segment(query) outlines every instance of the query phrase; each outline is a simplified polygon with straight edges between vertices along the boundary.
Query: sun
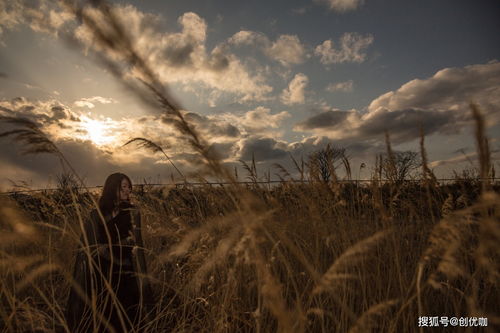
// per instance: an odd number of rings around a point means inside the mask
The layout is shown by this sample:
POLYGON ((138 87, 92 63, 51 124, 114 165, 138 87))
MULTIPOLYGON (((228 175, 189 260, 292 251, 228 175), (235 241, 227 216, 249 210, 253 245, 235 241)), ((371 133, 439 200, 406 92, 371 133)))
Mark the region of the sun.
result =
POLYGON ((92 141, 95 145, 100 146, 107 145, 111 143, 115 138, 110 134, 110 125, 104 121, 92 119, 85 116, 82 124, 84 129, 86 130, 87 134, 85 138, 92 141))

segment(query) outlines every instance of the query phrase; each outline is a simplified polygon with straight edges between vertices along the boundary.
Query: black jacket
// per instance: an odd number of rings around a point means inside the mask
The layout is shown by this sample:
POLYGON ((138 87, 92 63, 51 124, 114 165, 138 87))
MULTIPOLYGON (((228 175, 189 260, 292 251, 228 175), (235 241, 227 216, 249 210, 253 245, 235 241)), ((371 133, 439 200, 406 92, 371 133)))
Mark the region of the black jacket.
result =
POLYGON ((123 331, 123 323, 119 325, 116 313, 121 308, 115 305, 114 299, 118 299, 123 306, 135 305, 134 309, 125 312, 130 319, 130 325, 134 325, 146 319, 153 304, 153 297, 147 277, 147 271, 141 229, 141 217, 139 211, 132 205, 128 203, 122 203, 118 213, 114 218, 110 215, 101 216, 96 209, 92 210, 89 218, 84 222, 80 244, 75 262, 72 287, 70 291, 66 310, 68 325, 72 332, 83 332, 95 330, 107 330, 108 326, 101 322, 106 322, 119 331, 123 331), (114 295, 106 297, 109 293, 114 295))

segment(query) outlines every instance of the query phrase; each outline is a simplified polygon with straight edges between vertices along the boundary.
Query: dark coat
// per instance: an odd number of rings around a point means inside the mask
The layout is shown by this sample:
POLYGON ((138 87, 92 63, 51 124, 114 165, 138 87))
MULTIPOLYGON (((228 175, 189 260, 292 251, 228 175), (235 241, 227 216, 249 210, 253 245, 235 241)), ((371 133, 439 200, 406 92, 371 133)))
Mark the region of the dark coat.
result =
POLYGON ((94 209, 91 213, 89 219, 84 223, 80 246, 77 254, 74 269, 74 283, 71 289, 66 309, 68 325, 72 332, 112 331, 111 327, 117 332, 124 332, 143 325, 153 304, 153 299, 150 286, 147 280, 147 272, 141 230, 141 219, 139 211, 131 204, 125 203, 120 206, 119 213, 114 217, 108 215, 101 217, 98 211, 94 209))

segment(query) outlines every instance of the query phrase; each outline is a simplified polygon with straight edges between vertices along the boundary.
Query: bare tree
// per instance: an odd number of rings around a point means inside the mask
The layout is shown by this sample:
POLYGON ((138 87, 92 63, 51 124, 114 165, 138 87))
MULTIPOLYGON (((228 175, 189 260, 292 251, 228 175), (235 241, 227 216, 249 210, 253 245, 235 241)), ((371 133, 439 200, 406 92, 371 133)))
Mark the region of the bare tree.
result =
POLYGON ((314 180, 322 181, 326 183, 332 179, 336 179, 336 175, 335 171, 337 167, 334 162, 345 158, 345 148, 337 147, 333 147, 329 144, 324 148, 320 149, 308 155, 308 159, 307 166, 309 170, 310 178, 314 180))
POLYGON ((384 157, 381 165, 383 174, 385 178, 389 180, 397 183, 401 183, 409 177, 416 170, 421 166, 421 164, 418 153, 413 151, 404 151, 400 152, 394 152, 389 156, 384 157))

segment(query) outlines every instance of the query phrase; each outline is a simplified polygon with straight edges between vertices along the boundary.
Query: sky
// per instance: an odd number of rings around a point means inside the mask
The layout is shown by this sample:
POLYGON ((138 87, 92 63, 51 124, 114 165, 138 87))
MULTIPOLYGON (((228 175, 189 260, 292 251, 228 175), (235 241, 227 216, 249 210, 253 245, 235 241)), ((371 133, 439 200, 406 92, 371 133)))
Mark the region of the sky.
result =
MULTIPOLYGON (((147 63, 181 107, 186 118, 219 154, 229 168, 237 168, 241 179, 245 176, 240 160, 248 162, 254 157, 261 175, 269 172, 277 180, 276 162, 295 174, 291 156, 299 160, 328 145, 345 148, 350 159, 354 177, 370 178, 376 155, 385 152, 385 132, 389 134, 394 151, 419 150, 420 128, 424 130, 429 164, 438 177, 448 177, 477 165, 474 125, 469 104, 475 102, 485 117, 494 166, 498 169, 500 126, 500 2, 496 0, 317 0, 259 1, 185 0, 181 1, 110 1, 112 10, 125 27, 134 49, 147 63)), ((130 175, 134 182, 166 182, 180 177, 162 155, 123 144, 134 137, 144 137, 160 145, 184 174, 202 174, 192 149, 159 109, 145 103, 122 84, 99 59, 103 57, 120 65, 127 80, 137 82, 135 69, 98 43, 89 28, 74 16, 62 2, 45 0, 14 1, 0 0, 0 116, 24 117, 36 122, 57 146, 89 186, 102 185, 107 175, 119 171, 130 175)), ((0 140, 0 190, 6 190, 20 184, 36 188, 53 186, 62 172, 58 159, 48 154, 22 155, 23 145, 3 136, 0 140)), ((106 27, 96 8, 82 1, 85 12, 106 27)), ((0 121, 0 132, 13 129, 0 121)))

